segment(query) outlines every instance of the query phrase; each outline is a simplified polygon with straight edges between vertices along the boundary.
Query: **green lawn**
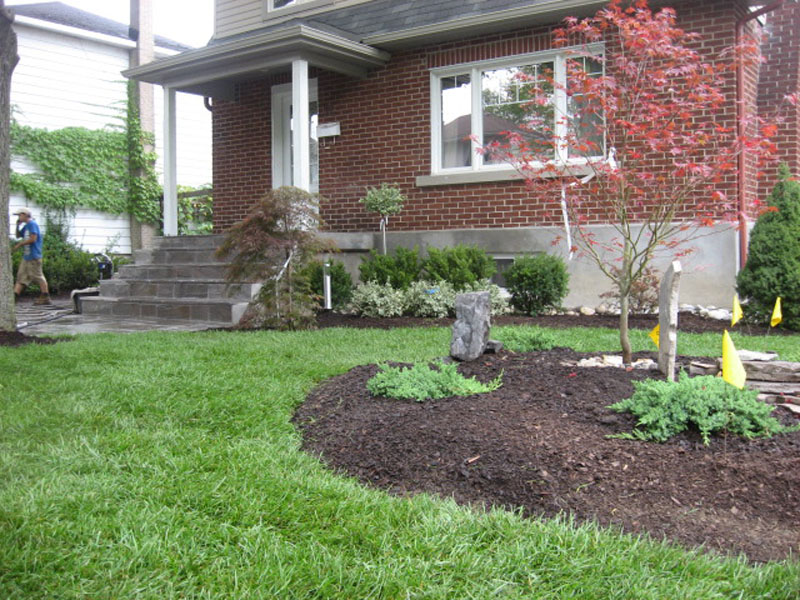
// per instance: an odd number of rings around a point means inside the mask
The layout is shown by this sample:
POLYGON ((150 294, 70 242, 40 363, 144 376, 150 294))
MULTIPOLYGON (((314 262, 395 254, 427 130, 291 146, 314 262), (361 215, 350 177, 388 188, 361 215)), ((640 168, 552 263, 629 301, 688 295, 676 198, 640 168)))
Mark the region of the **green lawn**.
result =
MULTIPOLYGON (((526 520, 506 511, 480 512, 427 496, 400 500, 325 470, 316 459, 299 451, 300 438, 289 421, 293 409, 316 382, 360 364, 385 360, 419 361, 447 354, 448 329, 391 330, 345 330, 293 333, 235 333, 95 335, 56 345, 0 350, 0 598, 134 598, 138 599, 203 598, 438 598, 442 599, 535 598, 626 599, 799 598, 800 565, 796 562, 753 567, 742 560, 714 558, 591 526, 575 526, 565 521, 526 520)), ((560 343, 582 350, 616 350, 615 331, 577 329, 554 332, 560 343)), ((738 348, 779 350, 788 359, 800 360, 800 337, 734 338, 738 348)), ((719 355, 721 336, 680 335, 680 353, 719 355)), ((645 332, 633 332, 635 349, 651 349, 645 332)))

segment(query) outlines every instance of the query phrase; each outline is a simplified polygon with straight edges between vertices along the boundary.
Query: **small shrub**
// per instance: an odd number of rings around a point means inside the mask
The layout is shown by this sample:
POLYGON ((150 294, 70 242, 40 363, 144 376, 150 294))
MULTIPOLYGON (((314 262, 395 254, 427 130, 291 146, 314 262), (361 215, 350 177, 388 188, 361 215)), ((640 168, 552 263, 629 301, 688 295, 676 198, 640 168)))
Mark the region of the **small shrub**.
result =
POLYGON ((743 306, 747 319, 762 323, 768 323, 777 297, 782 297, 782 327, 800 331, 800 182, 792 180, 786 167, 782 165, 780 173, 781 180, 776 184, 769 199, 769 206, 773 209, 759 217, 751 233, 747 262, 737 277, 737 289, 741 298, 747 302, 743 306))
POLYGON ((494 260, 487 254, 485 250, 477 246, 455 245, 457 246, 440 249, 432 247, 428 248, 428 256, 424 263, 423 268, 426 278, 433 281, 445 281, 449 283, 457 290, 462 291, 468 286, 490 278, 496 271, 494 260))
POLYGON ((545 254, 540 254, 535 256, 525 256, 517 258, 504 274, 511 297, 511 304, 514 308, 522 313, 535 316, 550 308, 557 308, 567 293, 568 287, 568 274, 563 260, 557 257, 545 254))
POLYGON ((514 352, 529 352, 549 350, 556 346, 556 339, 554 335, 544 329, 534 326, 529 327, 518 327, 499 329, 496 335, 503 344, 505 348, 514 352))
MULTIPOLYGON (((352 296, 353 287, 352 278, 341 261, 330 261, 331 291, 333 309, 340 309, 348 305, 352 296)), ((324 266, 322 261, 314 260, 303 271, 303 275, 308 279, 311 294, 317 298, 320 306, 324 308, 324 266)))
POLYGON ((368 258, 363 261, 359 268, 361 281, 367 283, 389 284, 396 289, 406 289, 413 282, 418 280, 422 266, 419 256, 418 248, 408 249, 400 247, 396 251, 394 255, 381 255, 372 249, 368 258))
MULTIPOLYGON (((659 304, 659 296, 660 278, 659 273, 649 266, 643 270, 642 274, 631 286, 629 301, 629 308, 631 313, 639 314, 648 313, 654 313, 659 304)), ((613 290, 600 294, 600 298, 609 299, 618 308, 620 295, 618 290, 613 290)), ((613 281, 622 281, 621 269, 613 265, 610 270, 613 276, 613 281)))
POLYGON ((418 281, 411 284, 404 292, 404 314, 416 317, 430 317, 437 318, 446 317, 454 313, 456 290, 447 282, 443 281, 439 282, 418 281))
POLYGON ((496 379, 484 384, 474 378, 466 378, 458 372, 456 363, 446 364, 438 361, 433 368, 425 364, 417 364, 410 367, 393 367, 381 364, 379 372, 367 382, 367 388, 371 395, 396 399, 413 399, 419 402, 455 396, 465 396, 493 391, 502 386, 502 372, 496 379))
POLYGON ((698 429, 705 445, 709 444, 710 435, 717 432, 726 431, 749 439, 757 437, 769 437, 773 434, 796 430, 798 428, 784 428, 771 414, 774 408, 757 400, 757 392, 752 390, 740 390, 717 377, 705 376, 690 378, 682 371, 677 382, 670 382, 659 380, 647 380, 634 383, 635 393, 630 397, 607 407, 617 412, 629 412, 638 418, 637 426, 632 432, 620 434, 612 437, 663 442, 692 426, 698 429))
POLYGON ((405 306, 405 295, 403 290, 395 289, 389 283, 381 284, 372 282, 358 284, 353 291, 351 305, 356 314, 371 317, 397 317, 403 314, 405 306))

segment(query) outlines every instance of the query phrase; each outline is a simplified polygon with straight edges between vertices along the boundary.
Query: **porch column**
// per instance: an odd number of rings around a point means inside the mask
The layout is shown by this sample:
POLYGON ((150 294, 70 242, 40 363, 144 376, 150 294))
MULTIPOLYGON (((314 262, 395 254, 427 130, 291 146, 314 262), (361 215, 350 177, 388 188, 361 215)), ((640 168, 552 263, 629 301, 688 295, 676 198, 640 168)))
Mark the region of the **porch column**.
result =
POLYGON ((292 146, 294 150, 293 178, 294 186, 309 192, 311 187, 310 176, 310 145, 309 141, 310 131, 308 61, 297 59, 292 62, 292 108, 293 112, 292 119, 293 124, 292 131, 292 146))
POLYGON ((164 93, 164 131, 163 154, 164 183, 163 214, 163 232, 165 236, 178 236, 177 207, 177 169, 176 152, 177 148, 176 125, 176 93, 174 89, 165 86, 163 89, 164 93))

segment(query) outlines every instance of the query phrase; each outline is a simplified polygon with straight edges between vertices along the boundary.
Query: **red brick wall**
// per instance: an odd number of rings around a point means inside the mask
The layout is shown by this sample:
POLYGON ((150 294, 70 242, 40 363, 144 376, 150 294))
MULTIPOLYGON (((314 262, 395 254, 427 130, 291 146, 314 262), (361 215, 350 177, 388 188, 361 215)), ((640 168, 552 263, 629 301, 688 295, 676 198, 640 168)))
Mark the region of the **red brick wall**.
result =
MULTIPOLYGON (((781 107, 781 113, 785 120, 779 126, 778 134, 775 139, 778 147, 778 161, 787 164, 794 176, 800 176, 800 106, 792 106, 784 103, 783 99, 787 94, 800 92, 800 3, 786 2, 783 8, 768 15, 763 50, 765 61, 761 69, 760 87, 758 101, 759 112, 762 117, 769 118, 781 107)), ((775 169, 771 169, 759 189, 760 198, 766 199, 775 182, 775 169)))
MULTIPOLYGON (((327 72, 318 73, 320 122, 339 121, 342 134, 320 147, 320 190, 323 200, 321 211, 328 228, 334 231, 368 231, 378 229, 376 216, 365 212, 360 202, 366 187, 386 182, 400 186, 409 199, 402 213, 390 221, 393 231, 475 228, 502 228, 561 224, 559 197, 534 198, 522 182, 485 183, 426 187, 416 187, 415 177, 430 174, 430 68, 537 51, 550 47, 550 28, 538 28, 447 44, 394 54, 389 64, 361 81, 327 72)), ((248 207, 271 186, 271 169, 269 123, 270 80, 241 85, 239 101, 214 103, 214 139, 215 231, 225 230, 245 215, 248 207)), ((745 10, 737 0, 710 0, 675 3, 682 28, 701 33, 700 47, 714 53, 734 44, 735 18, 745 10)), ((729 78, 730 105, 712 116, 721 123, 732 126, 735 121, 735 79, 729 78)), ((736 176, 732 176, 725 182, 727 197, 736 198, 736 176)), ((598 222, 604 220, 599 206, 592 214, 598 222)), ((751 73, 749 91, 753 95, 755 73, 751 73)), ((660 157, 652 157, 653 168, 658 169, 660 157)))

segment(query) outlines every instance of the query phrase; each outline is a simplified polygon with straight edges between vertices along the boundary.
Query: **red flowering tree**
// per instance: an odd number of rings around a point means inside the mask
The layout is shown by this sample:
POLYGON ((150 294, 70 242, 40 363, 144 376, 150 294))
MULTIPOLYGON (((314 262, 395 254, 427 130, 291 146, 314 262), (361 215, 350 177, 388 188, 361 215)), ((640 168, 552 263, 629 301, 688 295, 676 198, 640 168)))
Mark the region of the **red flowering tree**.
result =
POLYGON ((581 20, 569 18, 555 34, 556 45, 566 49, 566 77, 555 77, 553 69, 539 69, 536 77, 521 71, 517 85, 525 90, 524 118, 515 119, 515 127, 480 151, 515 166, 537 197, 559 194, 575 240, 573 249, 589 257, 612 282, 620 303, 620 339, 625 363, 631 360, 628 323, 631 289, 645 276, 654 257, 664 252, 676 257, 691 252, 690 241, 712 232, 711 226, 724 221, 735 222, 738 209, 735 198, 737 159, 745 151, 752 166, 769 156, 775 127, 748 120, 745 136, 739 135, 733 94, 737 64, 754 67, 761 59, 757 40, 751 38, 715 57, 698 51, 700 36, 677 28, 675 11, 667 7, 653 13, 644 0, 625 5, 619 0, 613 0, 593 17, 581 20), (611 240, 600 240, 588 224, 607 224, 614 230, 611 240))

